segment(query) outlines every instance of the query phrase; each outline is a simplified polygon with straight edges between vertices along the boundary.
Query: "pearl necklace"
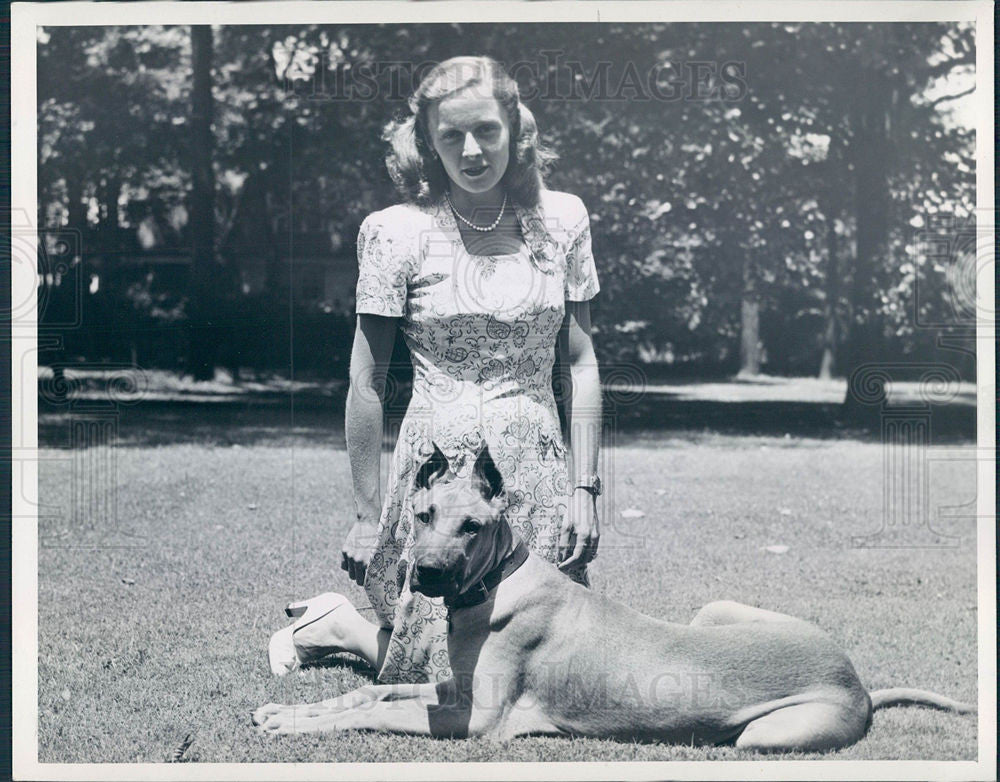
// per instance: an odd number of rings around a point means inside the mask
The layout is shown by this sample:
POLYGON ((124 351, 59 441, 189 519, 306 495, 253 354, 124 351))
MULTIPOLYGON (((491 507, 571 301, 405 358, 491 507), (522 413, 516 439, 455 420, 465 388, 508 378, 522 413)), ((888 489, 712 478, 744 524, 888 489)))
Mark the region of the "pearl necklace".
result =
POLYGON ((500 211, 495 221, 490 225, 485 227, 479 226, 470 221, 460 214, 451 201, 449 195, 445 192, 445 198, 449 206, 453 212, 461 221, 474 230, 481 232, 489 232, 494 230, 499 224, 503 216, 507 202, 507 196, 505 193, 500 211))

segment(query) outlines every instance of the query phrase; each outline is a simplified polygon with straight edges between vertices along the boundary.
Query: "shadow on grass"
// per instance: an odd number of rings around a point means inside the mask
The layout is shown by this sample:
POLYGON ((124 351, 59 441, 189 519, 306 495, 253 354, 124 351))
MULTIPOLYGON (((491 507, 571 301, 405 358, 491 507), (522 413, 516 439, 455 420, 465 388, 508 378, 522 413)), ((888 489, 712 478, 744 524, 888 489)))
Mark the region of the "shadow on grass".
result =
MULTIPOLYGON (((108 415, 115 421, 117 444, 131 446, 151 446, 190 443, 223 447, 261 445, 279 446, 308 445, 344 449, 344 405, 342 399, 298 394, 285 396, 270 395, 231 401, 197 402, 182 400, 148 400, 126 406, 86 407, 73 403, 59 405, 39 398, 39 444, 46 447, 72 447, 74 422, 92 415, 108 415)), ((695 438, 706 434, 880 441, 883 417, 889 416, 927 422, 932 445, 975 441, 976 408, 968 405, 942 405, 908 408, 865 408, 862 418, 845 419, 843 405, 826 402, 792 401, 727 401, 692 399, 663 392, 622 397, 608 393, 604 407, 605 427, 613 427, 620 446, 653 434, 695 438)), ((402 395, 387 406, 387 415, 398 422, 405 410, 406 400, 402 395)))
POLYGON ((931 445, 975 441, 976 427, 976 411, 974 407, 961 405, 940 405, 923 408, 890 407, 884 410, 878 408, 864 409, 861 414, 846 415, 842 405, 822 402, 776 401, 725 401, 680 399, 661 394, 644 396, 633 402, 608 405, 605 412, 626 441, 641 433, 710 433, 735 436, 779 437, 881 441, 884 419, 927 422, 931 445))
POLYGON ((363 660, 348 653, 336 653, 328 656, 307 665, 303 665, 303 670, 318 669, 339 669, 348 671, 374 683, 376 678, 377 672, 363 660))

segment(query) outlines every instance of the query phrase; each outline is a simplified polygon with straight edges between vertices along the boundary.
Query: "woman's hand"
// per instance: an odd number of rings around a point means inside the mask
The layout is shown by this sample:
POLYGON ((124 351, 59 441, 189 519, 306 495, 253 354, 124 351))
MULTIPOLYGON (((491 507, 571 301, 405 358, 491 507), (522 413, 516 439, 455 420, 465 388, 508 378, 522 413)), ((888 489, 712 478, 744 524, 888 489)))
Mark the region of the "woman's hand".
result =
POLYGON ((570 497, 568 509, 563 521, 559 544, 559 568, 565 570, 581 563, 588 563, 596 557, 600 536, 598 519, 596 511, 596 498, 585 489, 576 488, 570 497))
POLYGON ((342 548, 342 559, 341 568, 348 572, 350 578, 360 586, 363 586, 367 568, 370 563, 373 550, 376 543, 377 525, 369 522, 357 521, 349 530, 342 548))

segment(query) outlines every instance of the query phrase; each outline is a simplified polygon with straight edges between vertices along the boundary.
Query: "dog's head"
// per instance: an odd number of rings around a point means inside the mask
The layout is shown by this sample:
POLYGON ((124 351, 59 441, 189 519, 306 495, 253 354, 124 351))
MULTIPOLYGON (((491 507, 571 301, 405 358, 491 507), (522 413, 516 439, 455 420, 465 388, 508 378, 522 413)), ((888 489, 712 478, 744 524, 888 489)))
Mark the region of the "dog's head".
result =
POLYGON ((478 454, 472 472, 461 477, 449 471, 446 457, 436 446, 432 455, 419 469, 415 482, 414 505, 415 540, 412 552, 411 589, 429 596, 455 596, 482 578, 509 550, 513 534, 503 514, 507 504, 502 478, 485 445, 478 454))

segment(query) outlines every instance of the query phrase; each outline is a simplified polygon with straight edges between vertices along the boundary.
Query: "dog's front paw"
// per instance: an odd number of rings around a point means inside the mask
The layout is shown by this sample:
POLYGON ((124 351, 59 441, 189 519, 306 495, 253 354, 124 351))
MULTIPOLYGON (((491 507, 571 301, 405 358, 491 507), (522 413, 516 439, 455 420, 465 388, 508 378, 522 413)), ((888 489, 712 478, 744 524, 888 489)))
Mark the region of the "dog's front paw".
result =
POLYGON ((266 726, 270 719, 279 715, 286 707, 280 704, 272 703, 267 703, 251 713, 252 724, 268 732, 266 726))
POLYGON ((269 703, 257 709, 252 716, 253 724, 263 732, 272 735, 331 731, 340 728, 335 717, 343 709, 332 709, 324 703, 285 705, 269 703))

